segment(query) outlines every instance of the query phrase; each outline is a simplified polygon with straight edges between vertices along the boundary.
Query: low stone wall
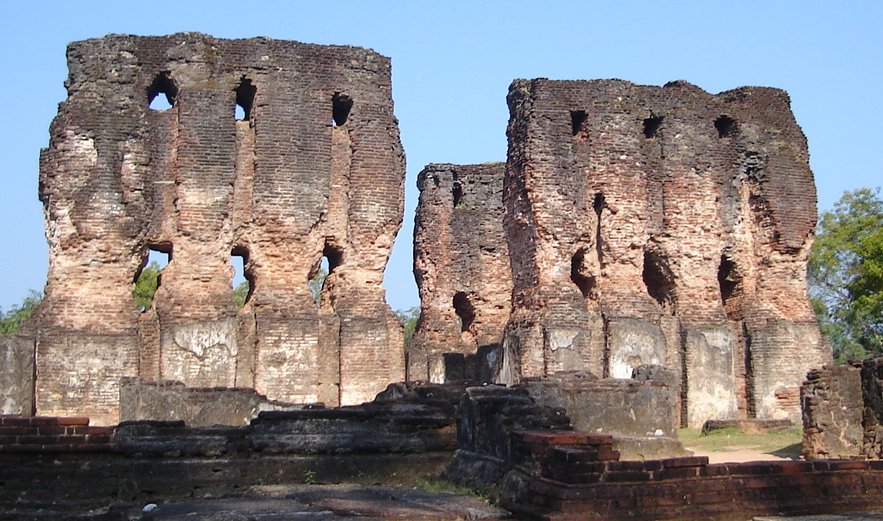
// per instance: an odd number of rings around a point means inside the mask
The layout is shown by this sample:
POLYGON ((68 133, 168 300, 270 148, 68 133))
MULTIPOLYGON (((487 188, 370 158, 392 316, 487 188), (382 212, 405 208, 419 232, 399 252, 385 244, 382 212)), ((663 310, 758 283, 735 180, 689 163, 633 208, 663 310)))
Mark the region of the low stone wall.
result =
POLYGON ((458 449, 444 475, 450 480, 485 491, 521 519, 554 520, 669 520, 702 519, 717 521, 746 521, 757 515, 848 512, 883 507, 883 461, 770 461, 709 465, 707 457, 675 457, 641 460, 625 460, 614 435, 574 430, 564 410, 539 405, 526 390, 488 386, 467 389, 461 402, 458 423, 458 449))
POLYGON ((669 373, 641 379, 599 379, 587 373, 564 373, 527 379, 518 386, 525 388, 538 405, 565 409, 576 430, 596 431, 625 436, 663 436, 676 437, 677 427, 677 395, 665 378, 669 373))
POLYGON ((217 425, 246 425, 262 411, 289 410, 303 409, 310 406, 286 403, 268 399, 251 388, 208 387, 187 387, 182 382, 172 381, 148 382, 138 378, 122 378, 120 385, 120 416, 122 422, 142 420, 160 420, 171 421, 180 420, 193 427, 217 425))
POLYGON ((129 519, 146 503, 176 498, 233 495, 255 485, 352 482, 363 483, 406 484, 440 475, 456 448, 454 391, 440 386, 399 386, 388 388, 377 401, 363 405, 330 409, 315 407, 298 410, 261 412, 248 426, 189 427, 182 421, 149 421, 123 422, 113 427, 90 427, 86 418, 0 416, 0 512, 9 519, 60 519, 90 511, 102 513, 76 519, 129 519), (65 514, 55 517, 45 513, 48 504, 65 514))
POLYGON ((516 502, 505 504, 519 519, 592 520, 671 520, 700 519, 720 521, 745 521, 760 515, 791 515, 853 512, 883 507, 883 462, 821 460, 812 462, 788 461, 769 461, 710 465, 705 457, 674 458, 650 461, 618 461, 607 441, 596 435, 572 433, 567 438, 553 433, 522 433, 522 437, 539 447, 534 450, 540 471, 531 476, 516 502))

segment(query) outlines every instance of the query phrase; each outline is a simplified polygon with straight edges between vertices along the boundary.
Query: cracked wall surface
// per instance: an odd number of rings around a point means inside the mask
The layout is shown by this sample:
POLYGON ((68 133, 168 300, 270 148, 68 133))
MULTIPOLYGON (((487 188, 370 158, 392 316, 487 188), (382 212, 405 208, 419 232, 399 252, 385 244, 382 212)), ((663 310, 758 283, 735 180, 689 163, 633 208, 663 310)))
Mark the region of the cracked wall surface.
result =
POLYGON ((49 147, 41 152, 39 194, 44 205, 50 257, 44 304, 38 318, 36 404, 39 415, 85 414, 98 423, 117 422, 120 378, 138 376, 148 380, 178 380, 189 386, 249 386, 272 399, 296 402, 322 401, 329 405, 359 403, 405 376, 400 326, 386 303, 381 279, 403 214, 404 155, 391 100, 390 60, 372 51, 353 47, 311 45, 270 39, 221 40, 192 32, 163 37, 112 36, 72 43, 68 49, 67 96, 51 126, 49 147), (151 307, 141 313, 131 296, 135 280, 147 261, 149 249, 170 255, 151 307), (245 307, 237 308, 232 301, 233 255, 242 257, 251 288, 245 307), (330 270, 317 305, 307 284, 325 256, 330 270), (162 95, 173 105, 165 110, 151 110, 149 103, 162 95))
POLYGON ((504 189, 505 221, 514 285, 511 316, 506 330, 498 381, 511 382, 564 370, 587 370, 603 376, 626 377, 640 364, 660 364, 679 372, 682 422, 695 427, 707 419, 746 416, 800 419, 799 386, 806 372, 831 360, 830 348, 822 341, 806 292, 806 262, 817 217, 815 191, 805 137, 792 116, 788 94, 778 89, 746 87, 713 95, 685 82, 673 82, 662 87, 642 86, 619 80, 559 81, 518 79, 509 87, 509 149, 504 189))
POLYGON ((420 197, 415 218, 414 249, 414 272, 420 294, 421 313, 408 353, 408 379, 441 383, 451 381, 486 381, 490 379, 497 347, 508 316, 512 285, 507 245, 503 228, 502 194, 505 163, 489 163, 476 165, 430 164, 421 171, 417 181, 420 197))

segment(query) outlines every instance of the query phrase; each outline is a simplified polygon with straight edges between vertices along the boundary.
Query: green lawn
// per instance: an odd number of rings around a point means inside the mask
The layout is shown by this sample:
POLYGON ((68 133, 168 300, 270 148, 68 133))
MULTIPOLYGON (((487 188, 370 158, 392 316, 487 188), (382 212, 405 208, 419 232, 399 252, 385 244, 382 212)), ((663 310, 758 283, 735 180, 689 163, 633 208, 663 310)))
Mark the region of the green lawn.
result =
POLYGON ((792 457, 800 454, 802 434, 800 429, 796 428, 785 431, 760 434, 747 434, 737 429, 723 429, 714 431, 703 436, 700 429, 685 429, 678 430, 678 437, 685 447, 707 451, 722 451, 748 449, 769 453, 784 457, 792 457))

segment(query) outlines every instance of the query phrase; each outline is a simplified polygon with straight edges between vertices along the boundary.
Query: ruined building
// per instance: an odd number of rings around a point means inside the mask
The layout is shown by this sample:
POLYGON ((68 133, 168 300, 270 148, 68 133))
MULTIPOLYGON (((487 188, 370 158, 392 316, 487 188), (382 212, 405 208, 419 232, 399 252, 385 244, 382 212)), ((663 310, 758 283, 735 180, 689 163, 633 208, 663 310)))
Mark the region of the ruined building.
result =
POLYGON ((189 386, 251 387, 275 400, 348 404, 371 399, 390 382, 404 379, 401 328, 384 299, 382 276, 403 214, 404 158, 392 105, 389 60, 371 51, 352 47, 320 46, 268 39, 222 40, 188 32, 167 37, 113 36, 73 43, 68 49, 68 94, 52 124, 50 144, 41 154, 39 194, 44 204, 50 255, 48 279, 36 333, 36 407, 38 414, 90 416, 94 423, 115 423, 118 418, 118 388, 121 377, 179 381, 189 386), (151 307, 137 309, 131 291, 152 250, 169 255, 151 307), (245 306, 237 309, 232 299, 233 257, 242 257, 250 288, 245 306), (307 284, 325 257, 330 270, 317 305, 307 284), (149 108, 155 98, 166 98, 171 106, 164 111, 149 108))
POLYGON ((429 165, 419 176, 420 199, 415 226, 415 273, 421 297, 421 318, 409 354, 409 378, 439 382, 473 378, 510 383, 563 371, 585 371, 601 377, 630 378, 635 368, 651 365, 673 370, 678 422, 697 427, 710 418, 800 418, 799 387, 807 371, 831 360, 830 350, 821 337, 806 292, 806 264, 817 214, 815 192, 805 139, 790 110, 787 94, 771 88, 743 88, 713 96, 683 81, 660 87, 640 86, 622 81, 515 81, 510 88, 509 152, 503 180, 498 166, 429 165), (502 341, 502 352, 492 350, 502 341))
POLYGON ((695 427, 708 418, 746 417, 800 419, 799 387, 808 369, 830 362, 830 349, 822 340, 806 292, 806 262, 817 216, 815 192, 805 139, 790 110, 788 94, 777 89, 746 87, 713 95, 682 81, 659 87, 635 85, 624 81, 557 81, 517 80, 510 87, 509 149, 504 192, 505 224, 514 284, 511 315, 505 334, 499 380, 507 382, 564 370, 587 370, 598 375, 626 378, 641 364, 661 364, 679 373, 682 422, 695 427))
POLYGON ((493 358, 503 329, 509 316, 512 285, 508 250, 503 229, 502 191, 505 166, 502 162, 477 165, 430 164, 421 171, 417 181, 420 197, 415 218, 414 249, 414 271, 421 299, 421 315, 408 352, 408 379, 437 382, 454 381, 487 381, 492 378, 493 358))

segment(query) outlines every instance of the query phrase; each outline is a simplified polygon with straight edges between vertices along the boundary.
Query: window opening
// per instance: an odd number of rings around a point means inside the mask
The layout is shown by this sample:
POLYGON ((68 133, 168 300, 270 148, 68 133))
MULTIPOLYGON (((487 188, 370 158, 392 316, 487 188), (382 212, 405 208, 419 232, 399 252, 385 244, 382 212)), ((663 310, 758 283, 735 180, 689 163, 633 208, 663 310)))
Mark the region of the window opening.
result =
POLYGON ((741 308, 740 303, 742 295, 742 280, 734 261, 723 254, 721 258, 717 276, 719 284, 722 303, 727 317, 731 320, 741 320, 741 308))
POLYGON ((675 294, 674 277, 666 261, 655 252, 649 250, 645 250, 644 255, 644 263, 642 277, 648 294, 665 310, 674 315, 675 310, 675 294))
POLYGON ((251 119, 253 105, 256 93, 256 88, 250 80, 242 76, 239 86, 235 89, 236 97, 236 105, 234 113, 236 121, 246 121, 251 119))
POLYGON ((571 125, 572 135, 575 137, 579 135, 583 130, 584 125, 587 119, 587 115, 586 111, 581 110, 577 111, 570 111, 571 121, 571 125))
POLYGON ((719 137, 722 138, 732 136, 736 129, 736 122, 731 118, 727 116, 723 115, 714 121, 714 125, 718 132, 719 137))
POLYGON ((657 133, 663 121, 664 117, 662 116, 656 116, 651 113, 651 117, 647 118, 643 120, 643 131, 645 138, 653 138, 657 136, 657 133))
POLYGON ((172 250, 171 244, 149 245, 141 265, 133 278, 134 285, 133 296, 136 306, 141 312, 145 312, 152 307, 154 296, 161 283, 161 273, 171 259, 172 250))
POLYGON ((158 74, 148 89, 147 96, 148 105, 151 110, 162 111, 167 110, 175 106, 178 93, 178 89, 167 70, 158 74))
POLYGON ((326 243, 323 249, 322 257, 309 273, 308 278, 308 286, 315 304, 319 304, 321 300, 321 295, 325 287, 325 283, 328 276, 339 266, 343 263, 344 259, 343 252, 338 248, 330 244, 326 243))
POLYGON ((606 208, 606 201, 603 193, 599 192, 595 194, 593 201, 593 209, 596 215, 595 240, 595 246, 597 258, 599 265, 603 267, 604 258, 603 257, 603 248, 601 230, 601 218, 603 209, 606 208))
POLYGON ((332 126, 341 126, 345 125, 353 105, 353 100, 345 94, 337 93, 336 91, 332 97, 332 126))
POLYGON ((461 183, 458 180, 453 183, 452 191, 453 203, 454 208, 459 208, 463 206, 463 191, 461 183))
POLYGON ((580 290, 585 299, 593 295, 595 286, 594 278, 584 273, 584 264, 586 249, 581 247, 573 256, 571 262, 571 279, 580 290))
POLYGON ((467 331, 473 323, 475 319, 475 310, 467 294, 463 292, 457 292, 453 297, 452 303, 455 311, 461 322, 461 331, 467 331))
POLYGON ((233 291, 233 302, 238 307, 243 307, 251 298, 254 288, 253 274, 247 269, 249 257, 249 252, 247 248, 242 246, 235 246, 231 252, 231 263, 234 269, 234 274, 230 284, 233 291))

